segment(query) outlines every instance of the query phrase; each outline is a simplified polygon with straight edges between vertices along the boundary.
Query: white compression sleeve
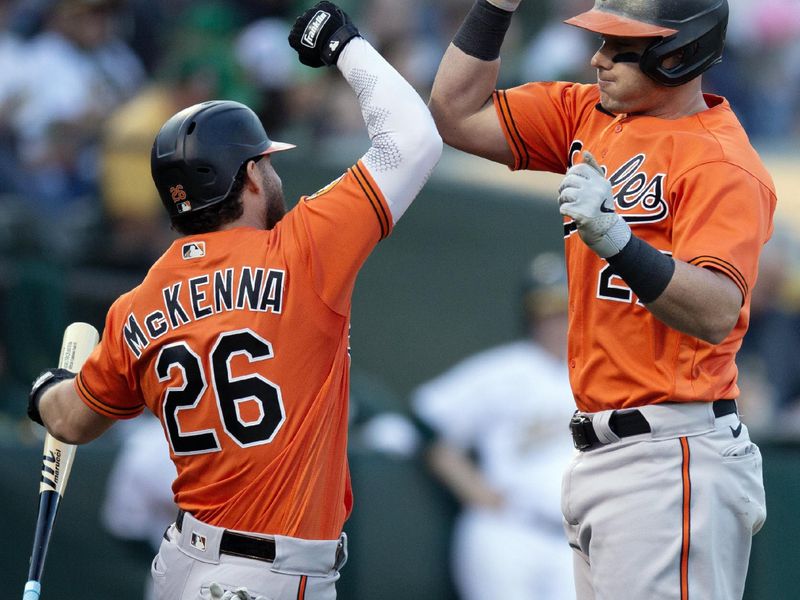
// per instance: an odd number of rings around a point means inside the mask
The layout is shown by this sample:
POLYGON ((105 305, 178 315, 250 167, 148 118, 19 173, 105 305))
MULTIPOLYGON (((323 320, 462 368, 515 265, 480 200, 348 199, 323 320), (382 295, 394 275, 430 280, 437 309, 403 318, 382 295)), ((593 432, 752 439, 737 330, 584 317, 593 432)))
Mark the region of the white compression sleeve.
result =
POLYGON ((384 195, 391 211, 394 224, 398 221, 428 179, 442 152, 442 142, 427 106, 408 82, 363 38, 358 37, 349 42, 338 59, 337 66, 357 95, 372 144, 362 160, 384 195))

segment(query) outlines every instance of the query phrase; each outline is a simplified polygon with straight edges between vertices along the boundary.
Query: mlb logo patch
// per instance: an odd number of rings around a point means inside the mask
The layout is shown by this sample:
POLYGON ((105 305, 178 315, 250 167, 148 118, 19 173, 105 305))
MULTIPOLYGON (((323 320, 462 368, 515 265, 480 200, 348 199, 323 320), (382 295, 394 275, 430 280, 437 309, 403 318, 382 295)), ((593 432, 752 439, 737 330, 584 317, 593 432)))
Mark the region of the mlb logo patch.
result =
POLYGON ((195 532, 192 532, 190 542, 191 546, 201 551, 205 552, 207 548, 206 537, 195 532))
POLYGON ((201 241, 196 242, 191 242, 187 243, 182 246, 182 256, 184 260, 188 260, 205 257, 206 253, 205 242, 201 241))

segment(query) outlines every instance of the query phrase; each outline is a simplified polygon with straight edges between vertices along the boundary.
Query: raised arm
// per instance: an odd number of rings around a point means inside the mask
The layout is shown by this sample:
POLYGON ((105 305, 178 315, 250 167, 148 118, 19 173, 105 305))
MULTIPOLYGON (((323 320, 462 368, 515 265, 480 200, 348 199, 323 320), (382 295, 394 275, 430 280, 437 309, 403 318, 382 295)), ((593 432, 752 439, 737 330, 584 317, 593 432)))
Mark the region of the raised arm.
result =
POLYGON ((387 200, 394 223, 400 218, 427 180, 441 155, 442 141, 426 105, 409 83, 363 38, 345 13, 331 2, 323 1, 315 5, 298 18, 289 37, 290 45, 298 52, 301 63, 314 67, 336 65, 356 93, 372 145, 361 159, 387 200))
POLYGON ((337 61, 337 66, 356 94, 372 145, 361 159, 387 199, 395 223, 406 210, 428 179, 442 153, 442 139, 424 102, 412 87, 365 39, 358 37, 348 44, 337 61))
POLYGON ((466 152, 508 165, 512 164, 514 159, 499 122, 492 100, 492 94, 496 86, 501 62, 499 56, 500 48, 514 11, 519 4, 519 0, 477 0, 468 14, 441 61, 433 86, 429 103, 429 107, 443 140, 449 145, 466 152))

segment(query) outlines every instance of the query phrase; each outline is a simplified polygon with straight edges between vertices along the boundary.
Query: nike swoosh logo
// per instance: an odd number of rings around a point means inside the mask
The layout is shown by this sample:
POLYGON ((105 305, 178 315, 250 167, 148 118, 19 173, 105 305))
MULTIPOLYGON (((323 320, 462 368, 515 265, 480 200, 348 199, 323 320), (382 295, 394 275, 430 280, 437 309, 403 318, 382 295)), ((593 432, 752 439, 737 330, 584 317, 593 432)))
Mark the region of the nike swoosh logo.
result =
POLYGON ((605 213, 613 213, 616 211, 612 208, 607 208, 605 202, 603 202, 600 206, 600 212, 605 213))
POLYGON ((731 430, 732 434, 734 438, 738 438, 741 433, 742 429, 742 423, 740 420, 739 426, 735 428, 731 426, 729 426, 731 430))

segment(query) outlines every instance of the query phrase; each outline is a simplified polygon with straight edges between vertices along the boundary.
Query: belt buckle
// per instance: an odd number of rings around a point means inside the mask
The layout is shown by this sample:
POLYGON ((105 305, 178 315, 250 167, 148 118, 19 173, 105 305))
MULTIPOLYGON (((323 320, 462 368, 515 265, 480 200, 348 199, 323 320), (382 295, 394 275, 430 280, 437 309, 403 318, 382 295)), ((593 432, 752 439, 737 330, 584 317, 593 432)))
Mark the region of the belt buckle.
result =
POLYGON ((585 415, 577 412, 572 417, 569 425, 572 435, 574 445, 576 449, 582 451, 593 446, 592 438, 588 432, 593 432, 591 419, 585 415))

